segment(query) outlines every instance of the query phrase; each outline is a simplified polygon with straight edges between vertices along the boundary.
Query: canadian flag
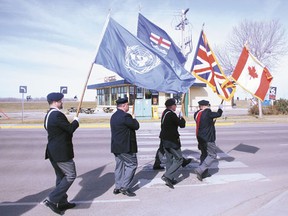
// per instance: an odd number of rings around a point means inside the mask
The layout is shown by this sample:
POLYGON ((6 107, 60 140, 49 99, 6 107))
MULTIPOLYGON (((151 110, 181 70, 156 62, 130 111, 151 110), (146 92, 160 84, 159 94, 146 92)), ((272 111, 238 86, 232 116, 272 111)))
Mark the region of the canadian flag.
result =
POLYGON ((254 95, 256 97, 263 101, 270 86, 270 84, 273 78, 269 71, 268 70, 262 63, 258 61, 256 57, 251 54, 245 46, 244 47, 240 56, 237 64, 231 77, 238 84, 247 91, 254 95))

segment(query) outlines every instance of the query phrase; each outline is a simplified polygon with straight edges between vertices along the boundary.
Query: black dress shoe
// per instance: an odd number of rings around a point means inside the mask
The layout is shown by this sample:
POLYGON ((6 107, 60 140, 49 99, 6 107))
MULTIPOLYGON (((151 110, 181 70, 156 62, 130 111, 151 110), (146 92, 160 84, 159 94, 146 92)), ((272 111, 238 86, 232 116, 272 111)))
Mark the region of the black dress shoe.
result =
POLYGON ((58 208, 56 204, 53 203, 46 199, 44 200, 44 204, 48 207, 54 212, 60 215, 62 215, 65 213, 60 209, 58 208))
POLYGON ((175 185, 179 182, 177 180, 173 179, 172 178, 171 182, 174 186, 175 185))
POLYGON ((202 175, 202 179, 213 176, 209 173, 208 173, 204 175, 202 175))
POLYGON ((132 192, 128 189, 125 189, 121 188, 120 191, 123 195, 128 195, 126 196, 132 197, 136 196, 136 194, 132 192))
POLYGON ((116 187, 113 191, 113 194, 117 195, 117 194, 121 193, 120 190, 121 189, 116 189, 116 187))
POLYGON ((163 175, 161 178, 166 184, 169 188, 174 189, 174 187, 172 181, 168 178, 163 175))
POLYGON ((189 164, 192 160, 191 158, 187 159, 183 158, 182 167, 184 167, 189 164))
POLYGON ((208 172, 208 169, 206 169, 202 174, 202 179, 209 177, 213 176, 208 172))
POLYGON ((153 170, 165 170, 165 167, 163 167, 159 165, 160 166, 153 166, 153 170))
POLYGON ((75 203, 71 203, 67 202, 68 203, 58 204, 58 208, 62 211, 64 211, 68 209, 74 208, 76 205, 75 203))

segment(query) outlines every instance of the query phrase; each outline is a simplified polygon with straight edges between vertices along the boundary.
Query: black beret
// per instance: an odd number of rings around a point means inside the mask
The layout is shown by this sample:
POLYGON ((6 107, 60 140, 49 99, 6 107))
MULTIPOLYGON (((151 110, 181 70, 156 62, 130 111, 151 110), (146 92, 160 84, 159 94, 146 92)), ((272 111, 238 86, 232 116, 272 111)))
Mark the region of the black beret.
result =
POLYGON ((117 104, 121 104, 128 103, 128 98, 120 98, 117 100, 116 101, 117 104))
POLYGON ((65 96, 61 93, 57 92, 53 92, 47 95, 47 101, 59 101, 65 96))
POLYGON ((198 102, 199 105, 208 106, 210 105, 209 101, 205 100, 202 100, 198 102))
POLYGON ((165 105, 167 107, 174 105, 176 105, 176 102, 174 98, 169 98, 171 99, 166 100, 165 105))

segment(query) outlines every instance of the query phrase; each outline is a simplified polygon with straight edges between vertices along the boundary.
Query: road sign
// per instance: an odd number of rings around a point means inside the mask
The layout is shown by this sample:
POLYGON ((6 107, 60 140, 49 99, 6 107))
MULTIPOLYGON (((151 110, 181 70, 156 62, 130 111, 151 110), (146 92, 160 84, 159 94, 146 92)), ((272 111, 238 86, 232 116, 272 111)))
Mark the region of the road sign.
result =
POLYGON ((27 93, 27 86, 20 86, 19 89, 19 93, 27 93))
POLYGON ((269 94, 269 99, 275 100, 276 98, 277 87, 270 87, 269 94))
POLYGON ((61 86, 60 88, 60 92, 63 94, 67 94, 68 92, 68 87, 66 86, 61 86))

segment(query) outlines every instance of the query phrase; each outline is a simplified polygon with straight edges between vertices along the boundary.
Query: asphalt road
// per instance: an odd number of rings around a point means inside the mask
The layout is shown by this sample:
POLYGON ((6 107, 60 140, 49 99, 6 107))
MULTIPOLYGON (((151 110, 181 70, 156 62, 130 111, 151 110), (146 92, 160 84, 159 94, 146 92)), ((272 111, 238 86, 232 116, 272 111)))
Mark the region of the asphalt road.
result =
MULTIPOLYGON (((78 175, 76 180, 68 192, 69 198, 78 204, 76 208, 66 211, 64 215, 71 216, 115 216, 157 216, 187 215, 204 216, 266 216, 271 215, 284 216, 288 215, 288 124, 284 123, 262 124, 251 124, 217 125, 217 143, 219 147, 219 160, 212 165, 213 176, 201 182, 197 180, 194 170, 198 163, 199 157, 195 135, 195 127, 191 126, 180 130, 183 154, 187 157, 193 158, 193 162, 179 172, 179 182, 174 189, 168 188, 161 179, 163 172, 152 171, 155 153, 159 143, 159 123, 142 123, 137 135, 139 149, 138 158, 139 165, 136 175, 133 189, 138 196, 131 198, 120 194, 115 196, 112 192, 114 185, 114 158, 110 151, 110 128, 79 128, 74 134, 75 159, 78 175)), ((44 160, 44 153, 46 142, 46 132, 42 129, 0 129, 0 216, 37 215, 46 216, 55 214, 41 203, 52 189, 55 181, 53 170, 49 162, 44 160)))

